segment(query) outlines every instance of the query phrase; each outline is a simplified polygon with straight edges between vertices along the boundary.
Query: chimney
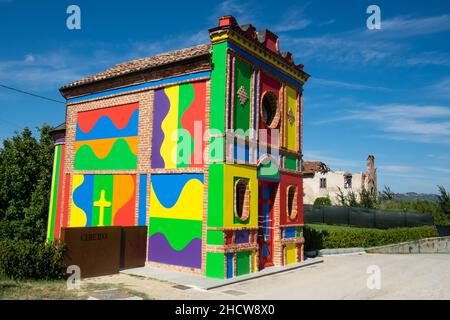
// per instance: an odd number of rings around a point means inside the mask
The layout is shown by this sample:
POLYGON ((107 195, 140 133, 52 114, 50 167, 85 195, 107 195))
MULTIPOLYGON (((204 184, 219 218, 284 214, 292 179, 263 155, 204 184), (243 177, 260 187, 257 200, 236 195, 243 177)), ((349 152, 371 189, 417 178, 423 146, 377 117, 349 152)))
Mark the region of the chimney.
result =
POLYGON ((369 155, 367 159, 366 169, 365 182, 365 189, 375 195, 377 195, 377 178, 375 164, 375 158, 373 155, 369 155))
POLYGON ((219 18, 219 25, 220 27, 227 26, 235 26, 237 25, 237 21, 236 20, 233 16, 229 15, 225 16, 223 16, 219 18))

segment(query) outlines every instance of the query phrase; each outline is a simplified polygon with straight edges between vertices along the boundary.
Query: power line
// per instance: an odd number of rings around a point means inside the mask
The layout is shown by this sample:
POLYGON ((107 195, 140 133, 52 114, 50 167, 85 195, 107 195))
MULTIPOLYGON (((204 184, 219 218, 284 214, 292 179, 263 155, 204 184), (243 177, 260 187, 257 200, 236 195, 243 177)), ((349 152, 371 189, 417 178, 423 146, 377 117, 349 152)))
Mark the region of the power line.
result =
POLYGON ((58 103, 65 104, 65 102, 46 97, 36 94, 18 89, 1 84, 0 83, 0 87, 1 87, 14 91, 24 94, 26 94, 35 97, 58 103))

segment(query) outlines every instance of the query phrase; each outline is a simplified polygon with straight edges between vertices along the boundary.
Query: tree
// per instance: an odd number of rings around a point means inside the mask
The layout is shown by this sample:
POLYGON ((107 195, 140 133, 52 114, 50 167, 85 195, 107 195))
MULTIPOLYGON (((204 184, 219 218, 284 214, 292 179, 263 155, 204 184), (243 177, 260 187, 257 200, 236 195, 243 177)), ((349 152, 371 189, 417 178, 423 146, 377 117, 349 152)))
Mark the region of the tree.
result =
POLYGON ((346 203, 347 201, 348 206, 353 207, 359 207, 360 205, 358 201, 356 193, 352 191, 349 191, 346 198, 346 203))
POLYGON ((381 194, 382 199, 387 201, 389 200, 393 200, 395 194, 391 191, 390 187, 389 187, 385 185, 384 188, 384 189, 381 194))
POLYGON ((30 129, 26 128, 20 133, 16 133, 12 138, 3 141, 3 146, 0 150, 0 238, 27 239, 37 241, 45 240, 51 182, 52 167, 54 147, 52 138, 49 134, 51 127, 45 124, 39 128, 40 140, 34 138, 30 129))
POLYGON ((447 218, 450 218, 450 195, 443 186, 438 186, 439 192, 440 193, 438 196, 438 204, 441 211, 447 218))
POLYGON ((355 207, 370 208, 375 208, 377 204, 377 200, 375 196, 372 192, 362 189, 358 194, 351 190, 345 195, 342 189, 338 186, 338 190, 337 199, 339 204, 343 206, 355 207))
POLYGON ((359 194, 360 201, 359 202, 359 206, 363 208, 367 208, 372 209, 376 207, 377 201, 375 196, 373 192, 368 191, 364 189, 362 189, 359 194))
POLYGON ((343 191, 340 187, 338 187, 339 193, 338 191, 337 197, 338 203, 342 206, 346 206, 347 204, 346 196, 345 195, 343 191))
POLYGON ((314 204, 315 205, 322 205, 331 206, 332 204, 330 199, 328 195, 327 197, 319 197, 315 199, 314 204))

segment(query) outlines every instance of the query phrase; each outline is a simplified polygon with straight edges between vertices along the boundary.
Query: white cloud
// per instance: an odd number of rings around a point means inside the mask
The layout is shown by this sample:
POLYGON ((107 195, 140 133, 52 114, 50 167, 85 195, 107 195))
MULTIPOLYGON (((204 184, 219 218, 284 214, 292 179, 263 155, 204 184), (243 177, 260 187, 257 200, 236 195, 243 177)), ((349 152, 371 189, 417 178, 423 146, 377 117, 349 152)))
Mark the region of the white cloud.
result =
POLYGON ((410 58, 406 59, 406 63, 411 66, 426 65, 432 65, 445 66, 450 67, 450 55, 433 51, 432 51, 430 52, 425 52, 417 54, 410 58))
POLYGON ((173 37, 168 37, 164 40, 152 42, 132 41, 116 44, 94 43, 79 43, 65 44, 65 48, 44 52, 28 53, 24 55, 22 59, 13 59, 0 61, 0 82, 6 85, 15 86, 24 90, 29 90, 37 92, 44 91, 57 91, 61 86, 94 73, 100 72, 117 64, 135 59, 151 56, 160 53, 209 42, 207 30, 203 29, 201 31, 181 34, 173 37))
POLYGON ((450 175, 450 167, 426 167, 429 169, 437 172, 443 174, 448 175, 446 174, 450 175))
MULTIPOLYGON (((412 37, 436 33, 442 32, 450 30, 450 15, 442 15, 440 16, 426 17, 414 18, 406 16, 402 16, 396 17, 382 21, 381 29, 376 32, 377 36, 384 38, 396 39, 412 37)), ((373 33, 369 29, 364 32, 367 34, 373 33)))
POLYGON ((385 164, 387 165, 382 165, 378 167, 378 171, 381 172, 383 172, 383 174, 392 173, 406 173, 417 172, 417 170, 415 167, 403 165, 393 165, 385 164))
POLYGON ((318 78, 311 78, 311 79, 308 84, 308 86, 314 86, 318 85, 322 87, 327 86, 353 90, 365 90, 386 91, 393 91, 393 89, 379 86, 373 86, 362 84, 352 83, 341 81, 333 80, 318 78))
POLYGON ((428 89, 435 95, 439 97, 450 99, 450 77, 448 78, 446 78, 433 85, 429 86, 428 89))
POLYGON ((335 19, 331 19, 326 21, 325 21, 319 24, 320 26, 324 26, 329 25, 336 23, 337 20, 335 19))
POLYGON ((343 116, 323 120, 316 123, 321 124, 339 121, 348 121, 373 123, 377 131, 382 133, 375 136, 387 139, 428 143, 450 144, 450 106, 414 105, 389 104, 388 105, 368 106, 354 110, 349 111, 343 116))
POLYGON ((303 59, 313 60, 322 62, 352 64, 362 64, 377 63, 388 60, 386 59, 398 56, 405 50, 405 46, 399 43, 388 42, 384 41, 371 41, 367 39, 357 39, 353 33, 347 33, 343 34, 337 34, 325 35, 317 37, 303 37, 282 36, 284 45, 292 49, 295 54, 303 59))
POLYGON ((305 37, 283 36, 283 42, 290 47, 296 48, 295 53, 303 58, 322 62, 339 63, 355 65, 381 63, 400 66, 423 65, 430 64, 450 66, 450 57, 446 54, 435 52, 413 53, 408 38, 422 36, 450 30, 450 14, 430 17, 414 18, 401 16, 383 20, 381 30, 371 30, 365 29, 365 25, 357 29, 314 37, 305 37))
POLYGON ((366 159, 364 156, 360 159, 362 160, 344 159, 340 158, 326 154, 321 151, 317 150, 305 149, 304 154, 304 161, 319 161, 323 162, 329 166, 332 170, 337 171, 361 171, 365 170, 366 159))
POLYGON ((305 29, 305 28, 309 26, 312 22, 309 18, 307 18, 304 11, 308 7, 309 3, 301 7, 297 7, 289 8, 286 14, 282 17, 281 22, 277 24, 270 28, 273 32, 285 32, 305 29))
POLYGON ((214 22, 216 22, 217 15, 221 16, 228 15, 233 15, 237 20, 239 24, 253 23, 251 24, 256 25, 257 21, 256 17, 258 12, 257 6, 252 6, 244 1, 230 0, 225 0, 216 6, 214 10, 215 13, 214 18, 214 22))

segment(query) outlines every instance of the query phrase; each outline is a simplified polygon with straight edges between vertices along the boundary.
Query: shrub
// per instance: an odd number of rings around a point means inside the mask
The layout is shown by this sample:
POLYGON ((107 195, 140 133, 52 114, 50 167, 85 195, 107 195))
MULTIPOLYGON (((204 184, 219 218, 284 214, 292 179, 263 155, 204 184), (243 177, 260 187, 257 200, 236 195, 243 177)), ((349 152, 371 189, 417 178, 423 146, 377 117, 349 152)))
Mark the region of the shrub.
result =
POLYGON ((446 217, 450 219, 450 195, 443 186, 438 186, 439 192, 440 193, 438 197, 438 204, 441 211, 446 217))
POLYGON ((12 279, 40 279, 44 280, 59 279, 65 277, 64 258, 64 253, 65 249, 63 244, 59 242, 55 242, 51 244, 40 243, 27 240, 10 240, 6 239, 0 241, 0 275, 8 277, 12 279))
POLYGON ((340 248, 362 247, 365 248, 380 246, 438 236, 437 231, 435 227, 398 228, 384 230, 361 228, 326 226, 328 225, 309 225, 304 227, 305 246, 307 251, 312 250, 340 248))
POLYGON ((330 206, 332 205, 331 201, 329 197, 319 197, 315 199, 314 204, 315 205, 325 205, 330 206))

